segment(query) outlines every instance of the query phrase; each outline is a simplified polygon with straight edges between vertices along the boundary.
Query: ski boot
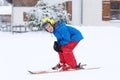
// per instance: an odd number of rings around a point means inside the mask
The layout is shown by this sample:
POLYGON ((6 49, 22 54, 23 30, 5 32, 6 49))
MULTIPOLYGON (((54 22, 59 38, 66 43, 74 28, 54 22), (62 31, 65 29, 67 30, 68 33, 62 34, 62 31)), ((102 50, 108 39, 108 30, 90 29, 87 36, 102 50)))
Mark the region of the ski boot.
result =
POLYGON ((58 63, 56 66, 52 67, 52 70, 59 70, 63 65, 63 63, 58 63))

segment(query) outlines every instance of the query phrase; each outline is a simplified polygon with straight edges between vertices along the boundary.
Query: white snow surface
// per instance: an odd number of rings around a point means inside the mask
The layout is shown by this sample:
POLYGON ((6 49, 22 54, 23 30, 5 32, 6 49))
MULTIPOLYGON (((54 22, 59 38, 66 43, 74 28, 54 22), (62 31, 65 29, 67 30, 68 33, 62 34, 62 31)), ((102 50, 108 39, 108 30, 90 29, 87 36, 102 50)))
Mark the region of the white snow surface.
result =
POLYGON ((0 80, 120 80, 120 53, 120 27, 90 27, 92 26, 86 27, 87 26, 83 27, 75 27, 77 28, 81 31, 84 37, 84 41, 83 39, 77 46, 74 51, 74 54, 78 62, 84 63, 88 64, 88 67, 100 67, 100 69, 92 70, 85 70, 73 72, 54 73, 48 74, 36 75, 32 75, 27 72, 28 70, 37 71, 50 69, 52 67, 56 65, 59 61, 57 53, 53 50, 53 42, 57 39, 51 34, 46 32, 40 31, 42 32, 37 32, 17 33, 11 34, 13 33, 7 32, 0 32, 0 80))

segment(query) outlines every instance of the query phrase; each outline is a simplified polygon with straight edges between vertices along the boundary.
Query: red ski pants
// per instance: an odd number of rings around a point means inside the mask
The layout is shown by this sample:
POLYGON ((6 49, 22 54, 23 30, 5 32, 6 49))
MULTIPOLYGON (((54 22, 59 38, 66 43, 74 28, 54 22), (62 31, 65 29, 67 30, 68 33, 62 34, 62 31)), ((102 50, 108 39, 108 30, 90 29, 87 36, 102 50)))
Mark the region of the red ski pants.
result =
POLYGON ((73 53, 73 50, 79 42, 80 41, 76 42, 70 42, 66 45, 61 47, 61 48, 63 52, 58 52, 59 56, 60 62, 64 64, 68 64, 71 68, 76 68, 77 67, 77 63, 75 57, 73 53))

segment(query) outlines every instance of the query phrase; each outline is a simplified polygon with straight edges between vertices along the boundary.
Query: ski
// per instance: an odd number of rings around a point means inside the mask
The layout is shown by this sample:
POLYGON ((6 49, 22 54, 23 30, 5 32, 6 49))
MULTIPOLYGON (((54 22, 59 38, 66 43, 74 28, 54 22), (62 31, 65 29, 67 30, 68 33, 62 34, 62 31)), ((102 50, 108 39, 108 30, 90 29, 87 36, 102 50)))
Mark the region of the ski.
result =
POLYGON ((52 73, 65 72, 75 71, 82 70, 88 70, 99 69, 101 67, 92 67, 94 68, 90 68, 80 69, 73 69, 64 71, 52 70, 47 70, 35 72, 29 71, 27 71, 31 74, 45 74, 52 73))
MULTIPOLYGON (((86 68, 76 69, 64 70, 66 71, 58 70, 49 70, 37 71, 27 71, 31 74, 45 74, 52 73, 65 72, 75 71, 84 70, 89 70, 100 69, 100 67, 92 67, 88 68, 90 67, 86 68)), ((86 66, 86 64, 82 64, 81 66, 84 67, 82 66, 86 66)))

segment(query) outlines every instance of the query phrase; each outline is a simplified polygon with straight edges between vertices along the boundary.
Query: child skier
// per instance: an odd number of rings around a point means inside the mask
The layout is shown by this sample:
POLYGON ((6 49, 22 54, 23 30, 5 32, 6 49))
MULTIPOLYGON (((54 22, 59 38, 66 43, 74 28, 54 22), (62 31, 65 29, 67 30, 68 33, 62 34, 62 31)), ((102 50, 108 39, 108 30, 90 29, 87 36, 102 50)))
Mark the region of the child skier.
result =
POLYGON ((55 41, 53 46, 54 50, 58 52, 60 62, 59 60, 59 62, 56 66, 51 69, 55 70, 58 69, 62 70, 77 69, 78 67, 75 57, 73 53, 73 51, 76 46, 83 38, 83 37, 80 31, 72 27, 65 24, 62 20, 57 22, 56 23, 53 19, 45 18, 42 20, 43 24, 42 27, 48 32, 53 33, 57 40, 58 41, 55 41))

